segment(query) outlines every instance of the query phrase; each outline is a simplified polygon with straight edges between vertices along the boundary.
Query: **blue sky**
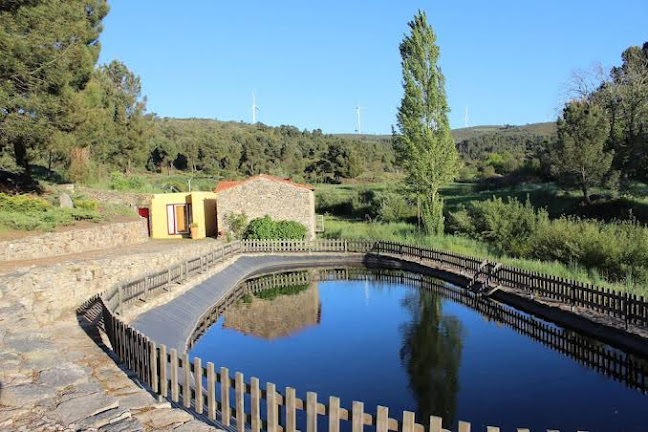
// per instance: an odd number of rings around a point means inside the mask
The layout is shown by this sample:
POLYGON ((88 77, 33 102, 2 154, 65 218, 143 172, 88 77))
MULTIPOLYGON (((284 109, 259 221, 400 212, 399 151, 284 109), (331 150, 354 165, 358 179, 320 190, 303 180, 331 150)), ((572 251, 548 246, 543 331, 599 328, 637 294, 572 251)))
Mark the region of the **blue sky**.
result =
POLYGON ((451 127, 462 127, 467 106, 471 125, 498 124, 521 124, 555 120, 564 97, 564 87, 573 70, 600 63, 607 67, 618 64, 623 49, 648 41, 648 0, 635 0, 449 1, 234 1, 196 0, 184 2, 161 0, 110 0, 111 12, 105 20, 100 63, 119 58, 142 78, 144 94, 148 97, 149 110, 161 116, 216 118, 222 120, 251 121, 251 93, 256 92, 259 108, 258 120, 270 125, 291 124, 303 129, 321 128, 326 133, 355 132, 355 105, 366 107, 361 120, 364 133, 390 133, 402 94, 399 46, 409 20, 421 7, 436 31, 451 112, 451 127))

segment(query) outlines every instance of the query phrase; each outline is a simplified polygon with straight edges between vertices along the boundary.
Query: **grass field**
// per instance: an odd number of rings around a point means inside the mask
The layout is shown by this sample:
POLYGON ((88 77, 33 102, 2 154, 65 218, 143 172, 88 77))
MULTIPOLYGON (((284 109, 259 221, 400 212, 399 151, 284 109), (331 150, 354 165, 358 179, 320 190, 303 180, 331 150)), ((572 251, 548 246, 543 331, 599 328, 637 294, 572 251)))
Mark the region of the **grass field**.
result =
MULTIPOLYGON (((565 191, 553 183, 524 183, 511 187, 480 191, 476 184, 468 183, 453 183, 441 189, 446 212, 454 212, 462 205, 467 205, 471 202, 488 200, 494 197, 501 198, 515 198, 524 203, 528 198, 534 207, 547 209, 551 218, 568 215, 605 220, 626 219, 633 218, 648 225, 648 185, 642 183, 634 182, 623 191, 621 196, 611 199, 596 202, 589 206, 583 206, 581 195, 574 191, 565 191)), ((362 195, 368 192, 377 193, 389 190, 399 191, 399 178, 395 177, 390 182, 345 184, 337 185, 327 184, 315 185, 318 212, 353 219, 364 219, 362 200, 362 195), (328 204, 332 208, 322 207, 322 203, 328 204), (352 207, 355 201, 357 208, 352 207)), ((604 194, 604 190, 594 188, 592 194, 604 194)))

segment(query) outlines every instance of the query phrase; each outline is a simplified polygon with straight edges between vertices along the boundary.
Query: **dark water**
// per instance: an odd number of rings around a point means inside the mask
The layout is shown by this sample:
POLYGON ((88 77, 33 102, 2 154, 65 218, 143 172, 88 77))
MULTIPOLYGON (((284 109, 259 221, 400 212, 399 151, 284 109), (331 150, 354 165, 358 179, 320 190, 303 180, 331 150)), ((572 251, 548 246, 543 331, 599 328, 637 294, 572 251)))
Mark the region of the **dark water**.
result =
MULTIPOLYGON (((399 418, 403 410, 416 411, 418 422, 430 415, 443 416, 445 427, 455 427, 457 420, 470 421, 474 430, 485 430, 486 425, 501 426, 503 431, 525 426, 533 430, 648 431, 648 397, 636 388, 637 372, 630 378, 623 376, 624 370, 610 372, 611 366, 584 348, 575 353, 562 352, 540 342, 541 337, 525 335, 523 330, 506 323, 506 316, 496 319, 443 295, 402 284, 371 281, 326 281, 303 286, 271 300, 254 298, 251 303, 233 306, 197 342, 190 354, 238 372, 277 384, 277 390, 292 386, 303 399, 307 390, 317 392, 320 401, 327 401, 330 394, 340 397, 344 406, 349 408, 353 400, 363 401, 367 412, 375 412, 376 404, 390 407, 390 416, 399 418), (582 365, 573 356, 590 359, 582 365)), ((625 354, 513 310, 516 315, 545 327, 561 337, 553 341, 558 345, 570 341, 595 346, 598 353, 608 353, 624 363, 625 354)))

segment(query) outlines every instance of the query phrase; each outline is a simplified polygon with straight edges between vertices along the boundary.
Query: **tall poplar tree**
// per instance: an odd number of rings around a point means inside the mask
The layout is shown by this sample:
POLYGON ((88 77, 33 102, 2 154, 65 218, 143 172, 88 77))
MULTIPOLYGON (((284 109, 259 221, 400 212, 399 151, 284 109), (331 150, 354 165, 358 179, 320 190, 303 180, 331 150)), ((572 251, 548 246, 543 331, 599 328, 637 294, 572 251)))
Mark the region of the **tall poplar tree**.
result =
POLYGON ((395 146, 407 175, 406 182, 410 193, 416 197, 419 209, 419 219, 428 233, 438 234, 443 232, 443 203, 439 195, 439 188, 454 179, 457 173, 458 163, 458 156, 454 141, 451 135, 447 116, 449 109, 446 98, 444 77, 438 64, 440 51, 436 43, 436 36, 431 26, 427 24, 426 14, 419 10, 412 21, 408 23, 410 31, 404 38, 400 46, 404 95, 397 115, 399 134, 395 134, 395 146))

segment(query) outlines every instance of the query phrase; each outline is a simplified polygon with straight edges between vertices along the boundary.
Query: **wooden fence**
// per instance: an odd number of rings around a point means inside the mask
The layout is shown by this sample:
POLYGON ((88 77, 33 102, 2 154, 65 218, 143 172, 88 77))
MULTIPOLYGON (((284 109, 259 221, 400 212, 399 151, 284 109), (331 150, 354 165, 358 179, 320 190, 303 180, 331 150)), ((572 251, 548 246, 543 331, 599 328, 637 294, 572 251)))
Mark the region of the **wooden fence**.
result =
MULTIPOLYGON (((387 407, 380 406, 370 413, 366 412, 363 402, 353 402, 350 408, 343 408, 338 398, 332 396, 326 401, 319 401, 316 393, 308 392, 305 399, 298 398, 295 388, 286 388, 284 392, 279 392, 274 384, 268 383, 262 388, 258 379, 253 377, 247 383, 242 374, 237 372, 232 376, 226 367, 217 371, 212 363, 203 364, 200 358, 189 359, 186 353, 179 356, 177 352, 155 343, 123 321, 119 315, 129 303, 143 299, 159 289, 168 289, 194 275, 205 271, 217 262, 242 253, 321 253, 325 252, 374 254, 396 256, 472 277, 478 272, 485 273, 499 283, 521 289, 625 319, 626 323, 648 327, 648 307, 643 297, 637 298, 573 282, 508 267, 475 258, 400 243, 373 241, 322 240, 314 241, 246 240, 229 243, 199 257, 187 260, 162 272, 151 274, 137 280, 111 288, 101 295, 105 329, 114 351, 120 360, 156 393, 211 420, 218 420, 223 427, 231 427, 232 419, 237 431, 297 432, 297 412, 305 412, 305 426, 299 428, 306 432, 316 432, 320 416, 328 418, 328 432, 340 432, 341 422, 347 422, 353 432, 362 432, 365 426, 375 428, 376 432, 439 432, 443 431, 441 418, 433 416, 418 423, 414 413, 406 411, 398 418, 392 418, 387 407), (280 410, 284 420, 280 422, 280 410)), ((468 432, 472 429, 468 422, 458 421, 458 432, 468 432)), ((232 293, 221 304, 222 310, 236 298, 232 293)), ((488 432, 500 431, 498 427, 487 427, 488 432)))

